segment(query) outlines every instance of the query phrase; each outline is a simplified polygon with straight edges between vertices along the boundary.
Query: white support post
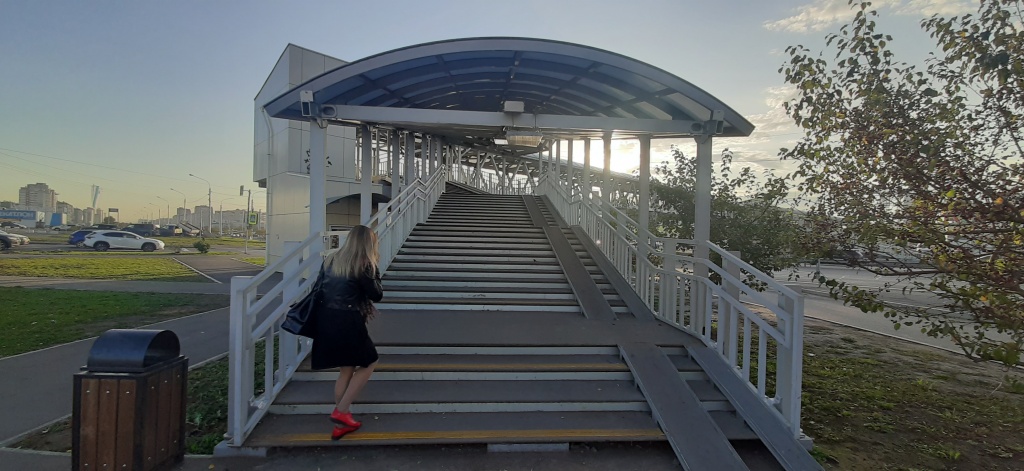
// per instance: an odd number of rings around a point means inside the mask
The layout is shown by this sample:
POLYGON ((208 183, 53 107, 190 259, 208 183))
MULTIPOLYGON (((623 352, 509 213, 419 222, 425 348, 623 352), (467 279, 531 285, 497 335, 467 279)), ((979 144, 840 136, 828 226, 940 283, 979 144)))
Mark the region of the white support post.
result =
POLYGON ((360 184, 360 223, 364 225, 368 224, 372 213, 372 171, 373 159, 371 143, 371 130, 369 126, 365 124, 361 125, 362 139, 362 151, 361 156, 362 168, 360 184))
MULTIPOLYGON (((708 276, 709 270, 707 265, 709 256, 709 245, 711 217, 712 146, 713 138, 709 135, 694 137, 697 144, 697 163, 696 167, 694 241, 694 284, 699 287, 698 292, 704 293, 705 288, 703 284, 708 276)), ((696 306, 695 319, 704 319, 706 303, 702 295, 696 306)))
POLYGON ((436 136, 430 136, 427 155, 429 156, 429 167, 428 178, 433 176, 436 171, 436 159, 438 143, 436 136))
POLYGON ((567 150, 567 167, 568 171, 567 182, 567 193, 571 201, 574 194, 574 163, 573 159, 574 149, 574 139, 568 139, 567 150))
MULTIPOLYGON (((326 232, 326 194, 325 181, 327 121, 310 121, 310 155, 309 186, 310 195, 309 214, 309 229, 311 234, 326 232)), ((317 245, 316 250, 322 249, 322 245, 317 245)))
POLYGON ((803 308, 803 297, 792 298, 780 293, 778 299, 778 306, 791 315, 791 321, 783 323, 781 318, 779 328, 789 340, 789 347, 778 346, 776 398, 779 410, 787 421, 794 438, 800 438, 800 427, 802 392, 803 308))
POLYGON ((584 202, 589 201, 592 195, 591 170, 591 138, 584 138, 584 156, 582 180, 582 193, 584 202))
POLYGON ((604 165, 602 175, 602 199, 612 202, 611 198, 612 186, 610 166, 611 164, 611 143, 612 133, 605 133, 603 137, 604 151, 604 165))
MULTIPOLYGON (((735 359, 738 338, 733 336, 737 326, 733 325, 732 306, 728 309, 724 309, 720 308, 718 315, 718 338, 723 352, 727 359, 732 360, 731 366, 736 366, 735 359)), ((727 280, 722 280, 723 289, 730 298, 727 303, 723 303, 720 299, 720 306, 724 304, 730 304, 739 302, 741 293, 738 285, 727 280)), ((738 280, 742 276, 740 266, 723 257, 722 270, 738 280)), ((729 253, 740 259, 742 254, 738 251, 730 251, 729 253)))
POLYGON ((243 289, 252 277, 237 276, 231 278, 231 297, 229 319, 229 381, 227 421, 228 439, 233 446, 241 446, 245 438, 245 427, 249 418, 249 401, 252 396, 254 376, 253 349, 250 345, 250 338, 252 330, 252 319, 246 315, 246 308, 252 297, 244 293, 243 289))
POLYGON ((638 236, 638 254, 641 260, 647 258, 648 247, 651 242, 647 236, 650 226, 649 222, 650 216, 650 197, 649 192, 650 176, 650 161, 651 139, 651 135, 643 135, 639 137, 640 145, 639 186, 638 209, 638 217, 637 221, 639 225, 638 236))
POLYGON ((400 161, 400 142, 398 130, 390 130, 388 136, 390 147, 389 156, 391 167, 391 173, 390 177, 392 189, 392 197, 398 196, 403 187, 400 183, 400 172, 401 168, 400 161))
POLYGON ((413 181, 417 178, 416 171, 415 146, 415 137, 414 133, 406 131, 405 134, 405 174, 403 190, 413 183, 413 181))
POLYGON ((554 144, 556 146, 554 155, 555 163, 554 167, 557 186, 561 186, 561 171, 562 167, 561 160, 561 140, 556 140, 554 144))

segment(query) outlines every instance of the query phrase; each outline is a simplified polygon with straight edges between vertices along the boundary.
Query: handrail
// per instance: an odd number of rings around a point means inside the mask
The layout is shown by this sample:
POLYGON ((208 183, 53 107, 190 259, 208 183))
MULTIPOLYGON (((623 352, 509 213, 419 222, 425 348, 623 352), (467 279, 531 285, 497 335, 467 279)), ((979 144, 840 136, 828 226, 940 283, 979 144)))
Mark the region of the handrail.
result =
MULTIPOLYGON (((228 429, 225 442, 228 446, 240 447, 292 376, 311 349, 312 342, 280 330, 280 324, 288 311, 288 307, 311 289, 323 258, 327 251, 324 246, 325 233, 310 234, 303 242, 286 244, 287 253, 260 273, 250 277, 233 277, 231 283, 229 350, 229 384, 228 429), (264 365, 264 390, 257 395, 255 386, 256 346, 261 341, 265 344, 264 365), (279 271, 283 279, 260 296, 256 288, 279 271)), ((418 223, 425 221, 443 191, 448 172, 443 167, 425 182, 417 179, 395 198, 379 207, 367 224, 377 233, 381 246, 380 270, 386 270, 407 236, 418 223)))
POLYGON ((796 438, 800 435, 800 393, 802 373, 803 296, 774 280, 733 254, 710 242, 708 247, 722 258, 722 265, 694 257, 694 240, 657 238, 605 199, 593 197, 587 191, 572 199, 563 187, 563 182, 545 173, 537 186, 539 194, 548 196, 555 210, 570 224, 578 224, 659 319, 696 336, 734 367, 734 371, 776 411, 796 438), (774 346, 776 356, 775 391, 769 391, 766 375, 768 355, 774 346), (747 272, 778 296, 777 302, 744 280, 741 272, 747 272), (718 281, 694 275, 694 264, 706 266, 718 276, 718 281), (767 318, 738 299, 746 295, 750 301, 768 310, 773 315, 767 318), (752 379, 752 363, 758 365, 752 379), (680 253, 679 245, 689 246, 680 253))

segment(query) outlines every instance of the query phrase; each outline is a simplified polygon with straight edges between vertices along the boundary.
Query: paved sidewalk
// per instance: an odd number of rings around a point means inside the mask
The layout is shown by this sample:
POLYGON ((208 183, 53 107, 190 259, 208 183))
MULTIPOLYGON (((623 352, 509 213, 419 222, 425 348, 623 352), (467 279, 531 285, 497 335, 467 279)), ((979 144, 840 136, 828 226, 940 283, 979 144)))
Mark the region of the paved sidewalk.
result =
MULTIPOLYGON (((0 417, 0 444, 7 444, 18 437, 71 414, 73 377, 86 363, 89 351, 95 338, 91 338, 0 359, 0 417)), ((132 292, 153 292, 187 294, 229 294, 231 276, 251 276, 259 273, 262 268, 225 257, 193 257, 188 260, 194 268, 206 272, 213 278, 226 281, 222 283, 95 280, 0 276, 0 286, 34 288, 132 292)), ((156 323, 141 328, 173 330, 181 342, 181 353, 189 358, 190 366, 228 352, 229 308, 223 308, 208 312, 156 323)), ((276 283, 276 275, 268 283, 276 283)))

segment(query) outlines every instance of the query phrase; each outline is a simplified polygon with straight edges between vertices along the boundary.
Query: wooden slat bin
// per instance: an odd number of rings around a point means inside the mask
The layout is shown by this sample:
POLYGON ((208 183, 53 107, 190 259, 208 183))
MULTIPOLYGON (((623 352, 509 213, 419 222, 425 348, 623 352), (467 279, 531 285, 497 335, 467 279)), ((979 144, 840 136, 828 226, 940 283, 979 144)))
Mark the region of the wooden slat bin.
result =
POLYGON ((90 361, 86 371, 74 375, 72 430, 72 453, 73 469, 86 471, 103 470, 157 470, 170 468, 183 460, 185 449, 185 416, 188 358, 178 355, 177 337, 169 331, 120 331, 108 337, 109 331, 97 339, 90 354, 90 361), (93 360, 105 356, 107 360, 118 357, 115 361, 93 360), (121 350, 120 355, 110 355, 112 350, 121 350), (131 365, 130 357, 137 357, 138 361, 131 365))

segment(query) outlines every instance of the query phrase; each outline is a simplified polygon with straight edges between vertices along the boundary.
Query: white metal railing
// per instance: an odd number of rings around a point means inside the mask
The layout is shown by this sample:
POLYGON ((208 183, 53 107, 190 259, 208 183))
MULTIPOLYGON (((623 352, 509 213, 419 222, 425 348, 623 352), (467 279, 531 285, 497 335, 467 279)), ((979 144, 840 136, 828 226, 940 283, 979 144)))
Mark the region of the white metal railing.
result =
POLYGON ((696 336, 719 353, 761 398, 774 407, 796 438, 800 435, 800 414, 803 336, 803 297, 715 244, 708 243, 709 251, 722 259, 721 265, 694 257, 694 240, 657 238, 608 202, 584 193, 574 199, 566 192, 561 181, 545 174, 538 185, 538 193, 547 196, 556 211, 571 225, 579 224, 639 296, 659 319, 696 336), (767 377, 771 352, 775 353, 776 371, 772 377, 767 377), (696 276, 696 266, 703 266, 716 276, 696 276), (751 309, 750 304, 759 305, 762 309, 751 309), (755 281, 747 284, 748 276, 755 281))
MULTIPOLYGON (((231 283, 229 350, 229 392, 227 445, 241 446, 277 396, 294 374, 298 366, 311 350, 311 341, 280 330, 280 326, 290 305, 310 290, 326 253, 324 242, 328 237, 338 236, 338 247, 343 241, 345 233, 314 233, 304 241, 287 245, 288 253, 257 275, 250 277, 233 277, 231 283), (265 348, 263 361, 264 371, 262 392, 256 389, 256 349, 261 341, 265 348), (258 296, 257 287, 279 272, 283 275, 281 281, 258 296)), ((418 223, 426 220, 444 189, 447 172, 442 169, 436 172, 427 182, 417 179, 388 203, 380 206, 368 224, 380 238, 380 265, 382 272, 388 267, 407 236, 418 223)))

